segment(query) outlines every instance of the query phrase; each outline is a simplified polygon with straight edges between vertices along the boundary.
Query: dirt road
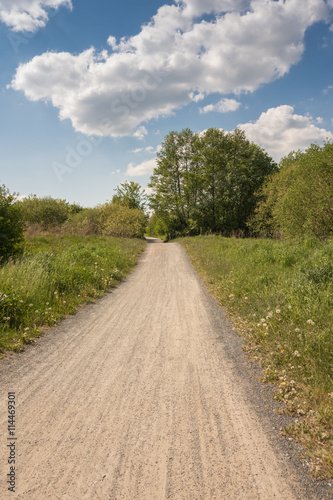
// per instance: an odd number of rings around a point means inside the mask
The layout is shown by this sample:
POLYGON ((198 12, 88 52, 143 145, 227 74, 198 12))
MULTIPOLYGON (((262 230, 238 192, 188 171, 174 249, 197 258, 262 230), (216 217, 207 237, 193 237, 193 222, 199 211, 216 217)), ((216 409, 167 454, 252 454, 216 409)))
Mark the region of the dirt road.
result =
POLYGON ((49 332, 25 352, 2 361, 0 368, 1 398, 1 459, 0 498, 49 499, 158 500, 171 499, 286 500, 320 498, 309 486, 300 482, 298 472, 286 454, 287 446, 263 406, 266 400, 255 385, 246 359, 241 350, 241 342, 227 324, 222 311, 207 295, 181 247, 174 243, 165 245, 156 242, 149 244, 138 266, 123 284, 95 304, 87 307, 49 332), (7 491, 6 475, 9 471, 7 439, 7 391, 15 391, 17 404, 16 431, 16 493, 7 491))

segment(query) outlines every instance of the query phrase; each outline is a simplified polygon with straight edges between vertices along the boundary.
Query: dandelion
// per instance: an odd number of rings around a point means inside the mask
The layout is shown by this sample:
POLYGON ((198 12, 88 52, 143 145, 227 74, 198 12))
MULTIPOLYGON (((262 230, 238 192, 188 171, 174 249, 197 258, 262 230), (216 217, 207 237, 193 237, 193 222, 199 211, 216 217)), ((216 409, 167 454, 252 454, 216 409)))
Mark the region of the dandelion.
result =
POLYGON ((291 304, 290 306, 289 304, 288 309, 291 310, 292 308, 291 304))
POLYGON ((307 324, 312 325, 312 326, 316 324, 315 323, 312 319, 308 319, 307 322, 307 324))
POLYGON ((301 356, 299 352, 297 350, 292 354, 296 357, 300 357, 301 356))
POLYGON ((46 305, 49 305, 49 302, 46 302, 46 305))
POLYGON ((34 312, 38 314, 40 312, 38 310, 34 310, 36 311, 34 312))
POLYGON ((229 297, 231 299, 232 299, 236 296, 234 294, 230 294, 229 297))
POLYGON ((276 309, 276 314, 280 314, 281 312, 281 310, 280 309, 276 309))
POLYGON ((246 295, 245 300, 248 300, 248 297, 246 295))
POLYGON ((269 326, 265 323, 264 322, 262 326, 267 328, 269 326))
POLYGON ((301 331, 300 330, 299 328, 295 328, 295 332, 297 333, 301 331))
POLYGON ((33 307, 33 304, 29 304, 29 307, 33 307))

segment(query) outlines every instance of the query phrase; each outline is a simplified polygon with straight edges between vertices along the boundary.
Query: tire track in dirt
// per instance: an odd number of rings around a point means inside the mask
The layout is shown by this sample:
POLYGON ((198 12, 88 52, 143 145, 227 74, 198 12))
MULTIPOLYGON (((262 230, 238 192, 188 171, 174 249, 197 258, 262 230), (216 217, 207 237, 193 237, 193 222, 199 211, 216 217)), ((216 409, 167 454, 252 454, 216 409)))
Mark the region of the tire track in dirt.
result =
POLYGON ((1 393, 0 424, 2 436, 6 435, 6 397, 8 391, 15 391, 17 400, 17 486, 15 495, 7 491, 6 476, 8 472, 6 436, 1 443, 0 498, 24 499, 104 500, 223 499, 234 500, 307 499, 319 497, 300 478, 298 471, 287 458, 279 437, 266 416, 258 411, 258 401, 239 342, 223 315, 223 311, 208 297, 182 248, 174 243, 165 245, 151 240, 138 266, 123 284, 95 304, 85 308, 50 331, 24 353, 12 356, 2 362, 0 370, 1 393))

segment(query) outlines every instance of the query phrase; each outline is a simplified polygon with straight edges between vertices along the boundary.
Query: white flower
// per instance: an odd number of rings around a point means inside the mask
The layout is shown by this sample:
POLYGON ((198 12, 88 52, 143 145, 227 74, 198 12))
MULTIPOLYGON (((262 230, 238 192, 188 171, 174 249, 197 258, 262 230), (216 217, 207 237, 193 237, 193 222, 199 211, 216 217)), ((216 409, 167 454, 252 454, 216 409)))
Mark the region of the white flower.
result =
POLYGON ((312 319, 308 319, 307 322, 307 324, 311 325, 315 325, 314 321, 312 319))
POLYGON ((297 351, 296 351, 293 353, 295 357, 300 357, 301 356, 299 352, 297 351))
POLYGON ((281 313, 281 310, 280 309, 276 309, 276 313, 279 314, 281 313))
POLYGON ((300 330, 299 328, 295 328, 295 332, 297 333, 301 331, 300 330))

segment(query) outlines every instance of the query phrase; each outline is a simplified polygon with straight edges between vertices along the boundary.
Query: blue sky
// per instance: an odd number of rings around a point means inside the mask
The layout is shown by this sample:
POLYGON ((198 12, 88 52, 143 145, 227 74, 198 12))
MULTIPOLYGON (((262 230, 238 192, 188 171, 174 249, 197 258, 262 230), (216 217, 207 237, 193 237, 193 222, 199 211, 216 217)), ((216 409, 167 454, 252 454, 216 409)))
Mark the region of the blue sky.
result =
POLYGON ((31 194, 60 198, 86 206, 93 206, 111 199, 117 185, 130 179, 146 187, 155 164, 156 152, 168 131, 190 127, 195 133, 213 126, 232 131, 237 126, 244 129, 248 138, 263 147, 276 161, 293 150, 304 149, 312 143, 333 139, 333 0, 233 0, 133 1, 112 2, 108 0, 0 0, 0 144, 1 152, 0 183, 23 196, 31 194))

